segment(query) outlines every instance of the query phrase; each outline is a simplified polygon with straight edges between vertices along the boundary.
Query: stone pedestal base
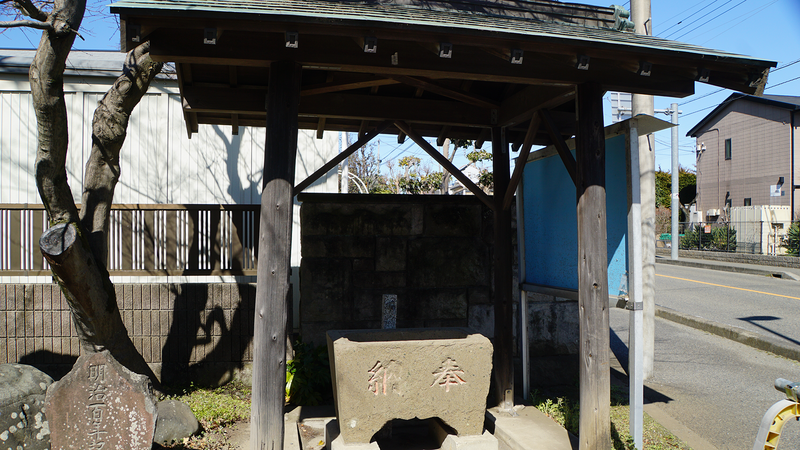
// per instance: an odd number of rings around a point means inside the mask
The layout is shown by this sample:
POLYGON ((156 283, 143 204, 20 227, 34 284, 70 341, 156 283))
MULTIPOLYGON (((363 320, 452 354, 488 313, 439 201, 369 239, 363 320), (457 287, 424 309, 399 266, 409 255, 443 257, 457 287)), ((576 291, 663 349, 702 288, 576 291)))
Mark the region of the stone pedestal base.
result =
POLYGON ((466 328, 430 328, 420 329, 328 331, 328 341, 336 409, 342 436, 347 443, 367 443, 391 419, 438 418, 460 435, 482 435, 492 364, 492 345, 487 338, 466 328))

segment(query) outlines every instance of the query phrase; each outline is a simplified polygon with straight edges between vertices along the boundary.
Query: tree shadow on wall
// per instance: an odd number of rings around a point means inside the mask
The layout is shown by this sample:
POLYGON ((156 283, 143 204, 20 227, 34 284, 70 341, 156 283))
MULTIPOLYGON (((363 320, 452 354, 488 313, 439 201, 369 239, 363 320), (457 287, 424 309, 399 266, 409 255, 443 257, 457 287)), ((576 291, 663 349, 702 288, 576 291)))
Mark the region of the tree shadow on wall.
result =
MULTIPOLYGON (((244 367, 244 361, 251 359, 250 348, 253 337, 253 315, 255 300, 255 285, 238 283, 206 283, 171 285, 174 297, 173 318, 169 334, 162 350, 162 383, 169 385, 181 385, 190 380, 203 385, 220 385, 233 380, 244 367)), ((231 199, 250 201, 258 194, 258 185, 261 181, 260 173, 247 169, 246 187, 242 181, 239 170, 241 143, 239 136, 229 136, 218 126, 213 126, 214 132, 224 147, 224 163, 229 184, 225 188, 216 181, 215 192, 225 191, 231 199)), ((211 220, 209 234, 213 237, 209 259, 217 264, 220 260, 220 218, 211 220)), ((242 214, 232 214, 233 233, 244 243, 244 219, 242 214)), ((189 259, 196 261, 199 254, 198 239, 193 239, 189 251, 189 259)), ((244 269, 241 257, 231 257, 231 270, 238 273, 244 269)), ((198 217, 190 213, 190 218, 196 230, 198 217)), ((256 238, 254 252, 258 252, 256 238)))

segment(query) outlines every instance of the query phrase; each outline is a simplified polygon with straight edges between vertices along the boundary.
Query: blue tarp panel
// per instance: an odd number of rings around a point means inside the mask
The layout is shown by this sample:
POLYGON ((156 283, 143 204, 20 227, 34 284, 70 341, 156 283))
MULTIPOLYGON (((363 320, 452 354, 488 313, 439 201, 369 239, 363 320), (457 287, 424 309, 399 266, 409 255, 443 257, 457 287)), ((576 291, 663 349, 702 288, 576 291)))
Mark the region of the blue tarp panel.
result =
MULTIPOLYGON (((526 163, 523 177, 525 268, 525 283, 565 289, 578 290, 577 209, 576 188, 558 155, 526 163)), ((608 273, 609 295, 617 295, 627 291, 627 213, 628 209, 625 152, 627 135, 622 134, 606 140, 606 186, 608 273)))

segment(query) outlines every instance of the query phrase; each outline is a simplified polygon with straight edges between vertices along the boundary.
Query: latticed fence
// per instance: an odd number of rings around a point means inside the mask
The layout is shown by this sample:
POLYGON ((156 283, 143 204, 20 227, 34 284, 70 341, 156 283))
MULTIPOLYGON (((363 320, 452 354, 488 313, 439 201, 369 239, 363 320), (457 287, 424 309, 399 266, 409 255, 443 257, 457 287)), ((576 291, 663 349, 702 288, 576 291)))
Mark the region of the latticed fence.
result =
MULTIPOLYGON (((110 214, 108 268, 112 276, 256 275, 256 266, 259 205, 161 205, 114 205, 110 214)), ((50 274, 49 268, 39 249, 38 239, 47 227, 47 215, 42 205, 6 204, 0 206, 0 276, 41 276, 50 274)))
MULTIPOLYGON (((798 255, 798 231, 800 222, 760 221, 748 222, 698 223, 679 223, 680 249, 747 253, 752 254, 777 255, 798 255)), ((659 225, 656 237, 660 247, 671 247, 670 225, 667 223, 659 225)))

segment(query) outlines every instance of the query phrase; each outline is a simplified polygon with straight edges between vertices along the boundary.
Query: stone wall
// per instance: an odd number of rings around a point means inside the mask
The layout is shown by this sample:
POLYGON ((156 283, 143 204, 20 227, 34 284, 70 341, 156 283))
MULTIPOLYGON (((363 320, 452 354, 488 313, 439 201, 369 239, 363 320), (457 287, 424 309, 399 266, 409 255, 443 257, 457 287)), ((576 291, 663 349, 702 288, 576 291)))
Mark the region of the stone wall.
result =
MULTIPOLYGON (((253 319, 255 284, 119 284, 115 285, 123 321, 135 346, 165 383, 194 381, 199 383, 216 384, 242 375, 242 371, 252 359, 253 319)), ((0 363, 21 363, 36 366, 57 379, 69 370, 80 353, 80 344, 72 322, 68 305, 58 286, 54 284, 0 284, 0 363)))
POLYGON ((532 292, 527 292, 528 333, 531 386, 569 385, 577 382, 579 375, 578 357, 579 349, 579 313, 577 300, 532 292))
POLYGON ((492 212, 473 196, 406 196, 382 195, 378 198, 361 195, 308 194, 299 196, 301 203, 302 243, 300 324, 303 341, 321 345, 325 343, 325 332, 330 329, 381 329, 384 294, 397 294, 397 328, 468 326, 490 337, 493 333, 492 286, 492 212))

